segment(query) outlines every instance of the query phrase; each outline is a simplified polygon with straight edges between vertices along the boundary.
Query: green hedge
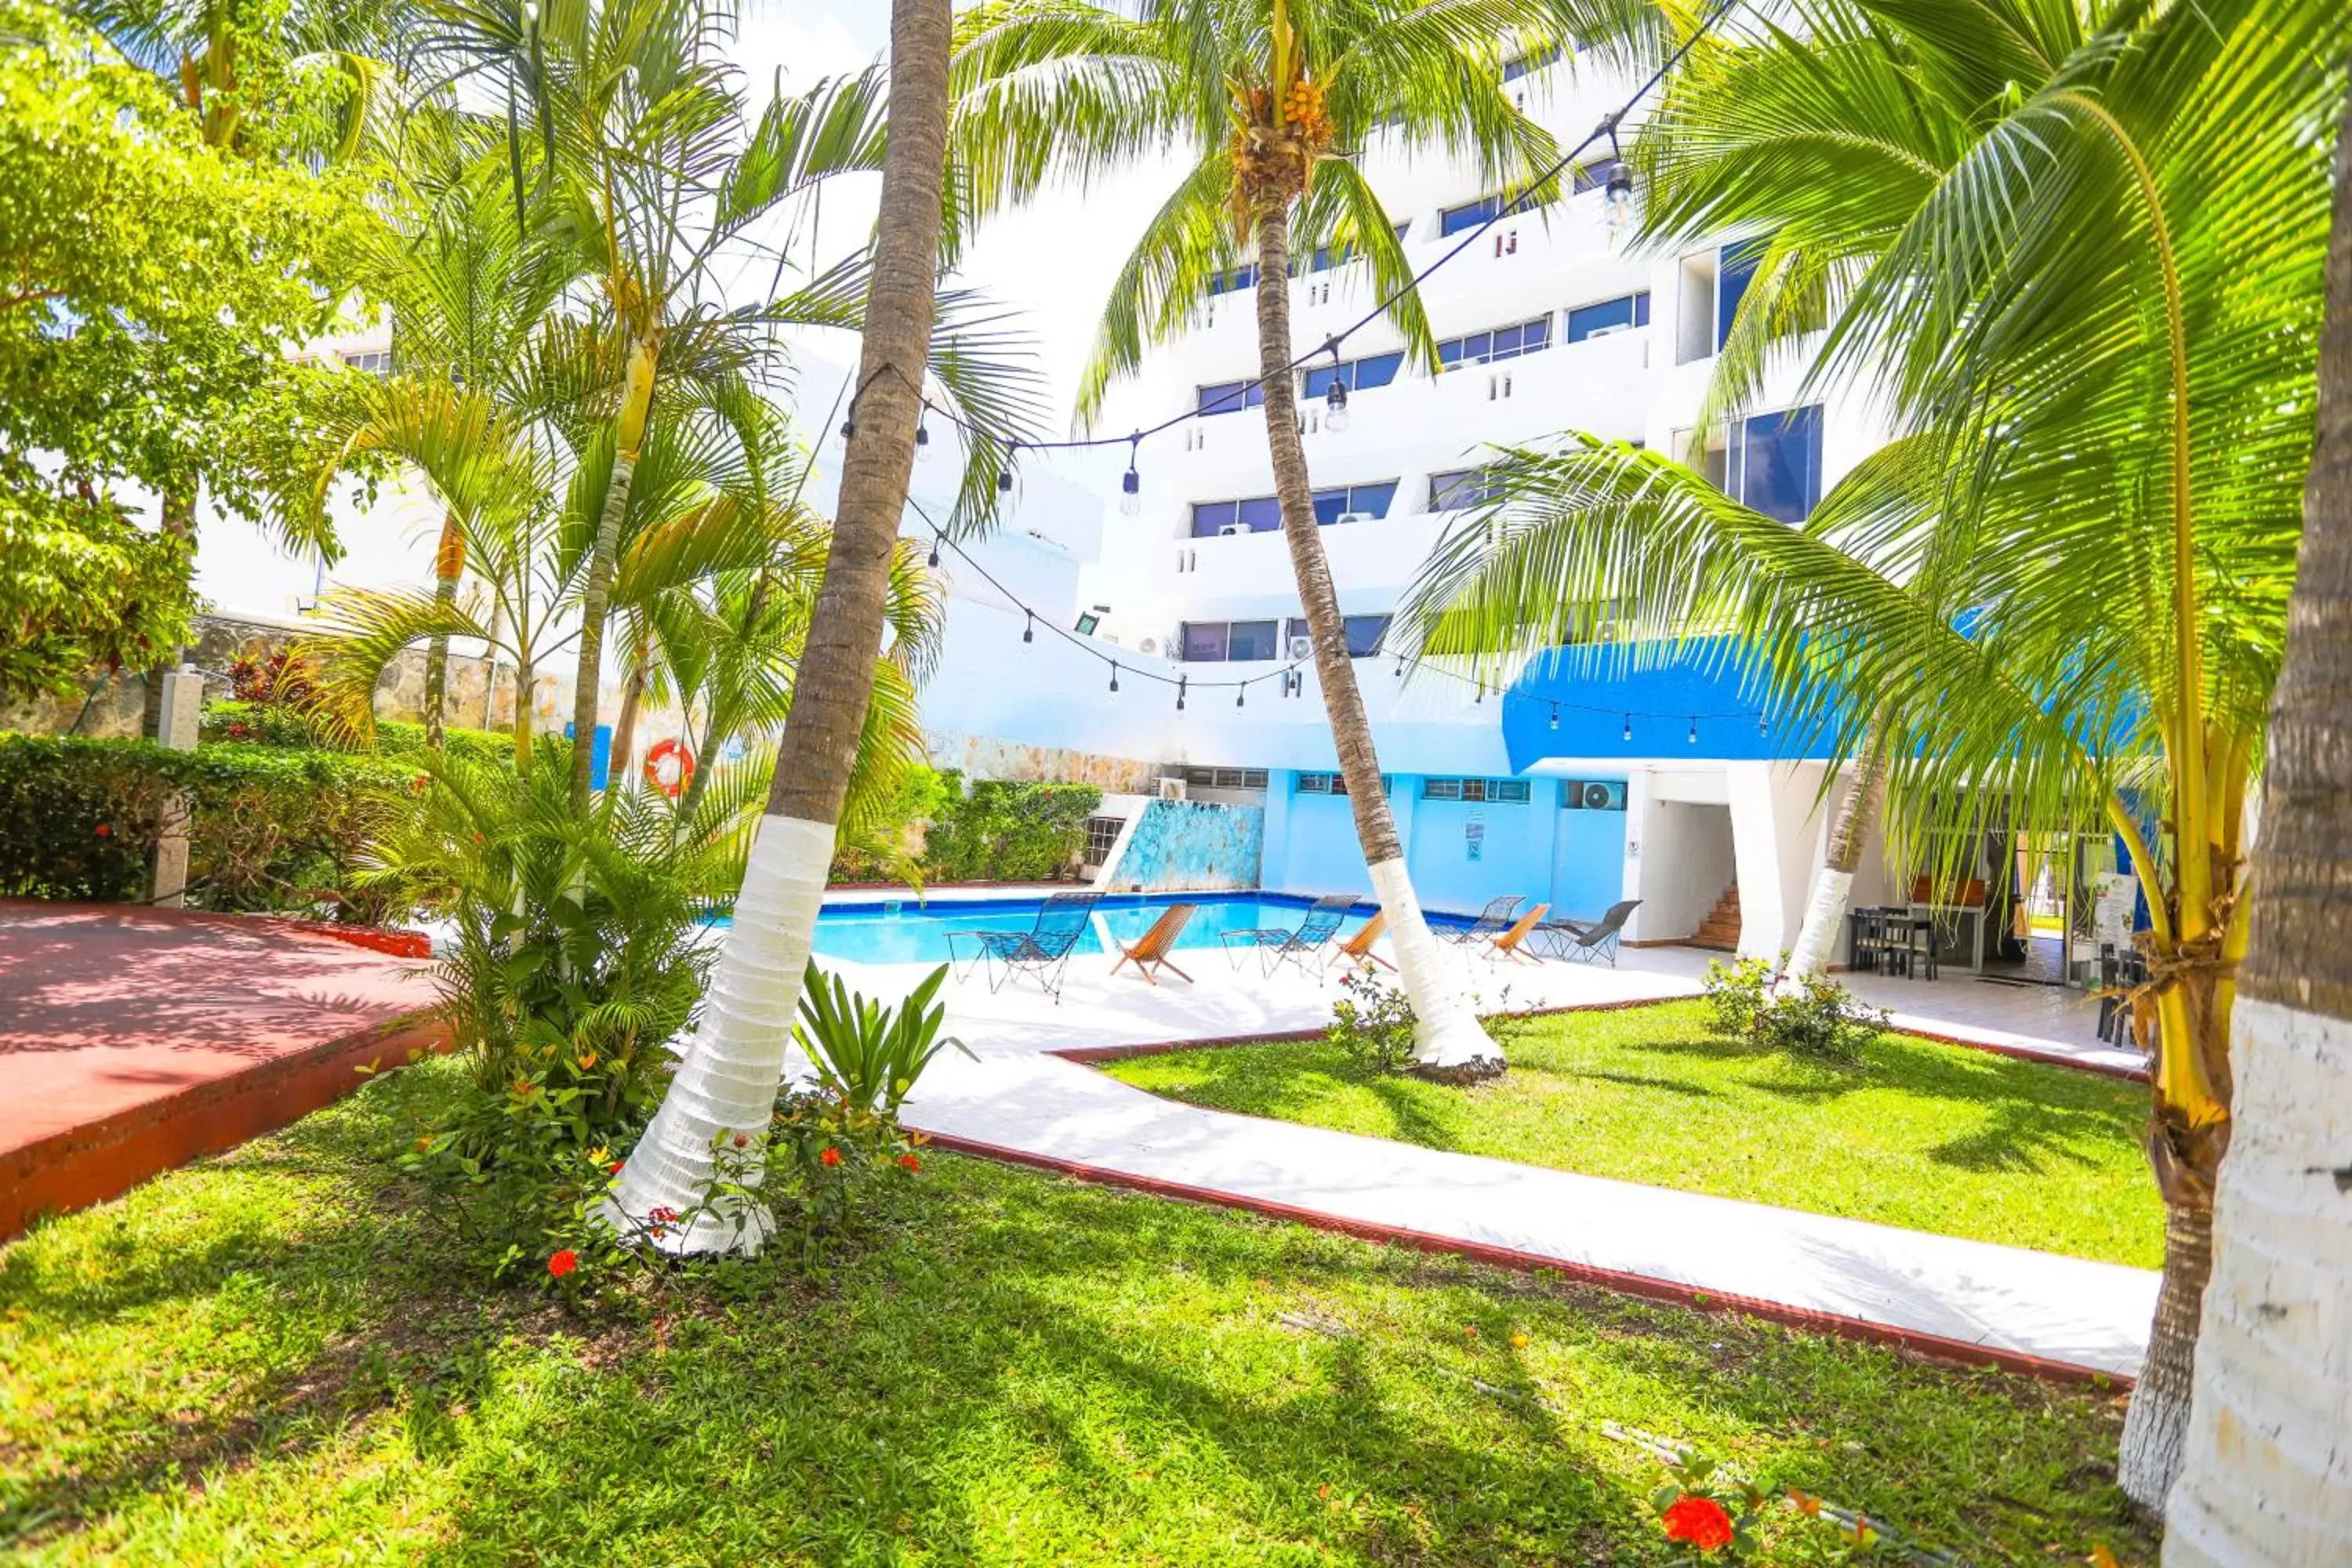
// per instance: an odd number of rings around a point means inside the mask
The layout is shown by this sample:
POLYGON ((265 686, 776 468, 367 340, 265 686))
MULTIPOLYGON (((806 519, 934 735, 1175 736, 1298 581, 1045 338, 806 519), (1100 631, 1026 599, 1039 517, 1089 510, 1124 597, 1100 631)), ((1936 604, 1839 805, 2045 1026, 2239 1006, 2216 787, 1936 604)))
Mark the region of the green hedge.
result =
POLYGON ((928 831, 922 860, 928 880, 938 881, 979 880, 1036 881, 1058 879, 1076 861, 1084 846, 1085 822, 1101 805, 1102 792, 1094 786, 976 781, 966 786, 960 773, 950 770, 941 775, 947 793, 928 831))
POLYGON ((386 757, 234 743, 207 744, 182 752, 147 742, 0 733, 0 896, 105 901, 142 900, 146 895, 153 851, 172 804, 184 796, 191 803, 189 903, 210 909, 330 913, 341 919, 373 921, 385 916, 393 895, 352 889, 362 847, 397 814, 409 809, 422 776, 414 766, 386 757))
MULTIPOLYGON (((281 705, 224 700, 208 704, 200 724, 200 740, 204 742, 236 742, 285 749, 330 750, 299 714, 281 705)), ((511 765, 513 752, 512 733, 448 726, 445 727, 444 753, 470 762, 511 765)), ((378 721, 374 752, 386 757, 406 756, 426 751, 423 724, 398 721, 378 721)))

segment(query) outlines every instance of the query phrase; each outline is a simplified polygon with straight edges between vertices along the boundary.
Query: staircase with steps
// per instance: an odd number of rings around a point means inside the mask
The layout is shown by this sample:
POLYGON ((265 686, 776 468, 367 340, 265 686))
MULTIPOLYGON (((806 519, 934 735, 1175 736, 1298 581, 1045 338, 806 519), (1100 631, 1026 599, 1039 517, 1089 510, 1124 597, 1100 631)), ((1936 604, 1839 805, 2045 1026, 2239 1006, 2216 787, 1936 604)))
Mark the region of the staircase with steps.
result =
POLYGON ((1714 951, 1735 952, 1738 947, 1741 926, 1738 889, 1736 882, 1724 892, 1693 935, 1686 940, 1684 945, 1714 951))

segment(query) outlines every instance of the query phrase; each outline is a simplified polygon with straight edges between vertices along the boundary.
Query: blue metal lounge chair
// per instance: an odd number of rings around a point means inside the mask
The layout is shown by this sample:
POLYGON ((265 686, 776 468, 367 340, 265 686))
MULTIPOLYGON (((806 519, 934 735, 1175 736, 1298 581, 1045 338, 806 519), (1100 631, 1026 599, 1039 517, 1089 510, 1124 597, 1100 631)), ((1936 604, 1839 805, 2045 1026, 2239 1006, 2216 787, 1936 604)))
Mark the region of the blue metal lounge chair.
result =
POLYGON ((1467 926, 1432 926, 1433 933, 1458 944, 1466 945, 1493 940, 1507 931, 1511 925, 1524 899, 1516 895, 1492 899, 1475 921, 1467 926))
POLYGON ((1354 895, 1334 895, 1318 899, 1296 929, 1263 928, 1222 932, 1221 939, 1235 969, 1240 968, 1239 953, 1254 950, 1259 954, 1264 973, 1268 977, 1284 963, 1295 963, 1310 974, 1317 973, 1313 965, 1356 902, 1354 895))
POLYGON ((1030 931, 963 931, 946 933, 951 964, 963 956, 966 974, 972 961, 986 963, 992 994, 1005 982, 1026 970, 1056 1002, 1069 958, 1085 933, 1091 914, 1103 895, 1097 891, 1051 894, 1041 906, 1030 931), (956 941, 965 937, 976 942, 977 952, 970 956, 957 954, 956 941))

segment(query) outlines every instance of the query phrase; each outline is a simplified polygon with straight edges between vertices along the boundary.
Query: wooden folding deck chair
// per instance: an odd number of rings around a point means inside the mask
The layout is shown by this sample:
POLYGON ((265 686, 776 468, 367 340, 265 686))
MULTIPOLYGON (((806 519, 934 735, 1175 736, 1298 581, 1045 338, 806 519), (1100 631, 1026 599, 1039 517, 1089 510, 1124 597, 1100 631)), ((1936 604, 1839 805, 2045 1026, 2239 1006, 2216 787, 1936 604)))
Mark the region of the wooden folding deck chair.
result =
POLYGON ((1188 902, 1170 905, 1148 931, 1133 944, 1117 943, 1120 955, 1109 973, 1115 975, 1121 966, 1132 961, 1146 983, 1156 984, 1155 972, 1163 968, 1192 984, 1192 977, 1171 961, 1168 956, 1198 906, 1188 902))
POLYGON ((1373 951, 1373 945, 1385 928, 1385 911, 1381 910, 1375 912, 1359 931, 1333 949, 1334 957, 1350 963, 1370 963, 1394 971, 1395 965, 1373 951))
POLYGON ((1539 902, 1504 932, 1492 940, 1485 954, 1490 961, 1499 963, 1506 959, 1514 959, 1532 963, 1540 963, 1539 957, 1522 949, 1529 936, 1540 923, 1549 906, 1539 902))

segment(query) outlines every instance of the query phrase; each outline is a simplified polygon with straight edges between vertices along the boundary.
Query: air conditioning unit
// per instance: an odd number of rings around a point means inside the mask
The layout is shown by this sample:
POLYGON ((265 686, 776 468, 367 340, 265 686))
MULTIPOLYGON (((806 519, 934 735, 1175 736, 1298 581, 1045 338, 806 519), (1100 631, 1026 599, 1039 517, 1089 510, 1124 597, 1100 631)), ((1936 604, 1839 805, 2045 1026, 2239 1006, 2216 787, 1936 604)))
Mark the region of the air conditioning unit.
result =
POLYGON ((1219 526, 1218 532, 1219 537, 1233 537, 1245 535, 1253 531, 1248 524, 1237 522, 1219 526))
POLYGON ((1624 783, 1593 781, 1585 783, 1582 787, 1582 805, 1586 810, 1622 811, 1626 809, 1624 783))
POLYGON ((1586 334, 1587 340, 1633 331, 1633 322, 1622 322, 1594 329, 1586 334))
POLYGON ((1293 636, 1287 639, 1288 658, 1294 661, 1307 660, 1312 654, 1312 642, 1310 637, 1306 636, 1293 636))
POLYGON ((1188 784, 1187 780, 1181 777, 1162 775, 1157 779, 1158 797, 1162 800, 1181 801, 1187 799, 1188 784))
POLYGON ((1157 655, 1160 648, 1160 639, 1150 636, 1144 636, 1138 640, 1136 647, 1138 652, 1148 657, 1157 655))
POLYGON ((1335 521, 1335 525, 1345 525, 1369 522, 1377 520, 1377 515, 1367 511, 1349 511, 1339 514, 1335 521))

